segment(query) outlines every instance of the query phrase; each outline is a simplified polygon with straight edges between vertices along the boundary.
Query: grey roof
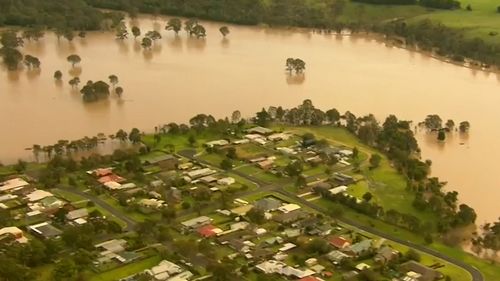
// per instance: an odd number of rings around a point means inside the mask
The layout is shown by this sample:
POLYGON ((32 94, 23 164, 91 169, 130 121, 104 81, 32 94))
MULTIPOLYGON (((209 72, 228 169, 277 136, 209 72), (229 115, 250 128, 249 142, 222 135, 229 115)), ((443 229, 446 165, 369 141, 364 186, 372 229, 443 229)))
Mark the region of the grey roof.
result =
POLYGON ((174 156, 169 154, 164 154, 166 155, 162 155, 156 156, 152 158, 143 161, 152 164, 154 164, 165 161, 172 160, 176 160, 178 159, 174 156))
POLYGON ((88 210, 85 208, 81 208, 83 209, 79 209, 68 212, 68 213, 66 216, 67 219, 70 220, 74 220, 80 218, 87 217, 88 215, 88 210))
POLYGON ((60 230, 48 223, 44 223, 40 224, 31 226, 29 227, 38 234, 41 235, 46 238, 50 238, 60 236, 62 233, 62 231, 60 230))
POLYGON ((401 265, 402 269, 407 272, 412 271, 421 274, 421 277, 417 280, 422 281, 432 281, 438 279, 441 275, 441 273, 437 271, 436 270, 426 266, 415 261, 409 261, 401 265))
POLYGON ((265 212, 268 211, 274 210, 279 208, 282 204, 279 200, 269 197, 268 198, 264 198, 255 202, 254 205, 255 208, 265 212))

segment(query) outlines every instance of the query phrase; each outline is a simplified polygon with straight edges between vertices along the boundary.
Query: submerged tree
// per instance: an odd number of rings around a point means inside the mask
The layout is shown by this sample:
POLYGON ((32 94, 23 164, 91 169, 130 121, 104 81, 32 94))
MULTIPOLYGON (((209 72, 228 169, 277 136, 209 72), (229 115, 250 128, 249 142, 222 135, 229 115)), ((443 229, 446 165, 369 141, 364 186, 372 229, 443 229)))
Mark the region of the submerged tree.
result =
POLYGON ((117 76, 113 74, 108 77, 110 82, 113 86, 114 88, 118 82, 119 81, 117 76))
POLYGON ((4 64, 6 65, 9 70, 15 70, 18 68, 19 64, 23 59, 23 56, 21 52, 14 48, 6 47, 4 47, 0 49, 0 53, 3 59, 4 64))
POLYGON ((148 49, 151 48, 152 44, 152 40, 150 38, 146 37, 145 36, 142 40, 141 45, 144 49, 148 49))
POLYGON ((68 81, 69 85, 73 88, 77 88, 80 82, 80 81, 79 77, 75 77, 73 78, 68 81))
POLYGON ((122 87, 118 86, 120 87, 116 87, 115 92, 119 97, 121 97, 124 91, 122 87))
POLYGON ((193 34, 198 38, 202 38, 206 37, 206 30, 202 25, 198 24, 194 26, 192 30, 192 34, 193 34))
POLYGON ((88 81, 87 83, 80 91, 82 94, 84 101, 88 102, 92 102, 97 101, 100 99, 107 98, 109 95, 109 85, 106 83, 102 81, 92 82, 93 81, 88 81))
POLYGON ((173 30, 177 36, 182 27, 182 23, 180 19, 178 18, 172 18, 170 19, 169 19, 165 28, 167 30, 173 30))
POLYGON ((24 59, 24 63, 27 67, 31 69, 32 68, 39 68, 41 64, 40 60, 36 57, 29 55, 25 55, 24 59))
POLYGON ((54 79, 59 80, 61 80, 63 75, 61 71, 59 70, 58 70, 54 72, 54 79))
POLYGON ((459 124, 459 128, 460 132, 465 133, 469 131, 470 127, 470 123, 467 121, 463 121, 459 124))
POLYGON ((35 27, 27 29, 28 30, 23 31, 22 35, 24 39, 26 39, 30 41, 32 40, 37 41, 44 36, 44 32, 42 28, 38 26, 35 26, 35 27))
POLYGON ((197 24, 198 26, 198 21, 195 19, 188 19, 188 20, 184 22, 184 30, 190 35, 194 34, 193 33, 193 29, 197 24))
POLYGON ((162 38, 161 34, 157 31, 153 30, 152 31, 148 31, 145 35, 148 39, 149 37, 153 42, 157 40, 162 38))
POLYGON ((290 72, 291 73, 294 69, 297 74, 301 73, 305 70, 306 66, 305 62, 301 59, 297 58, 288 58, 287 57, 285 67, 286 65, 286 70, 290 72))
POLYGON ((441 129, 440 129, 437 136, 438 141, 444 141, 446 139, 446 135, 445 130, 441 129))
POLYGON ((71 63, 73 68, 75 67, 75 65, 81 62, 81 60, 80 56, 76 55, 77 54, 72 54, 67 57, 67 61, 71 63))
POLYGON ((129 34, 127 29, 124 23, 122 21, 116 28, 116 32, 115 34, 117 39, 122 40, 128 38, 128 34, 129 34))
POLYGON ((141 35, 141 31, 139 27, 135 26, 134 25, 131 29, 131 31, 134 37, 135 38, 139 37, 141 35))
POLYGON ((223 26, 219 28, 220 33, 224 36, 222 37, 226 37, 230 32, 229 28, 226 26, 223 26))

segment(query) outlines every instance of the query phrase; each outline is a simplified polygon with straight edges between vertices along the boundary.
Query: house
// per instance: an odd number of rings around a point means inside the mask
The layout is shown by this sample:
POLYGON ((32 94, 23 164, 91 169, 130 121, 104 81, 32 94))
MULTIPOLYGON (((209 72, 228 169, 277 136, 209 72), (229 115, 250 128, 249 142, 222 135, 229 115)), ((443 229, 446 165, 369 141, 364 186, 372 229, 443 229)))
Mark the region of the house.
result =
POLYGON ((206 225, 205 225, 197 229, 197 233, 201 236, 205 238, 213 237, 222 232, 222 230, 210 224, 206 225))
POLYGON ((273 211, 281 207, 282 203, 282 202, 274 198, 270 197, 266 197, 257 201, 254 203, 254 207, 259 210, 265 212, 273 211))
POLYGON ((313 157, 307 158, 305 161, 310 164, 313 165, 318 165, 322 163, 323 161, 321 157, 319 156, 315 156, 313 157))
POLYGON ((159 209, 165 206, 165 201, 153 198, 149 199, 142 199, 139 201, 139 205, 140 205, 147 208, 155 209, 159 209))
POLYGON ((236 181, 234 178, 230 177, 225 177, 227 178, 224 178, 217 180, 217 184, 222 185, 228 186, 233 184, 237 182, 236 181))
POLYGON ((189 178, 194 179, 200 178, 211 175, 216 173, 216 171, 209 168, 202 168, 204 169, 199 169, 188 172, 186 174, 189 178))
POLYGON ((126 240, 122 239, 112 239, 93 246, 98 250, 101 251, 101 255, 104 253, 118 253, 124 251, 127 244, 126 240))
POLYGON ((337 186, 339 187, 335 187, 330 189, 329 190, 330 195, 333 195, 346 192, 348 189, 348 187, 346 186, 337 186))
POLYGON ((305 212, 299 209, 291 212, 279 214, 280 215, 273 216, 273 219, 277 222, 284 224, 289 224, 295 222, 308 216, 309 215, 305 212))
POLYGON ((117 190, 121 189, 121 185, 122 186, 120 183, 113 181, 110 181, 103 183, 104 186, 110 190, 117 190))
POLYGON ((298 153, 293 149, 286 147, 277 147, 279 148, 275 148, 279 151, 285 154, 292 155, 294 155, 298 153))
POLYGON ((311 276, 309 276, 299 279, 299 281, 324 281, 323 279, 311 276))
POLYGON ((161 180, 154 180, 150 182, 149 186, 153 188, 157 188, 161 187, 165 185, 165 182, 161 180))
POLYGON ((205 176, 201 178, 198 180, 204 183, 207 184, 209 184, 215 182, 218 180, 216 177, 212 176, 205 176))
POLYGON ((238 216, 244 216, 254 207, 251 205, 242 205, 244 206, 237 207, 233 209, 229 210, 232 211, 230 212, 238 216))
POLYGON ((276 134, 269 135, 267 138, 268 140, 273 141, 278 141, 287 140, 291 137, 290 136, 289 134, 281 133, 274 133, 276 134))
POLYGON ((340 263, 343 259, 350 258, 350 256, 344 253, 337 250, 334 250, 327 254, 328 259, 334 263, 335 264, 336 264, 340 263))
POLYGON ((355 268, 359 271, 363 271, 363 270, 371 268, 371 266, 365 263, 360 263, 356 265, 355 268))
POLYGON ((86 208, 82 208, 80 209, 74 210, 67 213, 66 215, 66 219, 71 221, 74 220, 87 217, 88 215, 88 211, 86 208))
POLYGON ((354 280, 358 280, 357 277, 359 273, 355 271, 350 271, 348 272, 347 272, 343 274, 342 275, 343 280, 348 281, 354 280))
POLYGON ((331 238, 330 237, 329 243, 333 246, 338 249, 343 249, 350 246, 352 244, 348 240, 340 236, 335 236, 331 238))
POLYGON ((220 139, 222 140, 216 140, 205 143, 205 146, 208 147, 212 148, 215 147, 224 146, 229 144, 230 143, 226 140, 220 139))
POLYGON ((362 241, 345 248, 344 252, 353 256, 360 256, 368 252, 372 249, 372 240, 368 239, 362 241))
POLYGON ((338 154, 342 156, 343 157, 352 157, 353 155, 353 151, 348 149, 344 149, 339 151, 338 150, 338 154))
POLYGON ((335 173, 332 179, 332 180, 340 185, 344 185, 346 186, 355 182, 353 177, 340 173, 335 173))
POLYGON ((252 127, 254 128, 247 129, 247 133, 252 134, 268 135, 273 133, 273 130, 264 127, 258 126, 256 127, 252 127))
POLYGON ((422 281, 433 281, 442 278, 442 274, 438 271, 432 268, 426 266, 422 264, 415 261, 408 261, 407 263, 401 264, 400 269, 408 275, 414 277, 415 280, 422 281))
POLYGON ((250 142, 249 139, 239 139, 241 140, 236 140, 232 141, 233 144, 238 145, 242 144, 246 144, 250 142))
POLYGON ((264 170, 268 170, 272 168, 274 163, 274 161, 272 160, 267 159, 267 160, 262 161, 257 163, 258 167, 264 170))
POLYGON ((128 263, 138 259, 142 256, 134 252, 129 252, 125 250, 127 243, 124 239, 113 239, 93 246, 100 251, 99 257, 96 261, 102 264, 115 260, 121 263, 128 263))
POLYGON ((164 154, 166 155, 159 155, 143 161, 144 164, 149 165, 155 165, 165 170, 172 170, 176 169, 179 163, 179 161, 175 156, 168 154, 164 154))
POLYGON ((113 168, 109 167, 107 168, 100 168, 92 171, 88 171, 87 173, 99 178, 107 175, 112 174, 113 168))
POLYGON ((48 222, 44 222, 39 224, 28 226, 28 229, 41 238, 47 239, 54 238, 58 238, 62 233, 62 231, 53 226, 48 222))
POLYGON ((267 141, 265 139, 261 138, 257 138, 253 140, 255 143, 262 145, 266 145, 267 143, 267 141))
POLYGON ((115 174, 108 174, 104 176, 99 178, 98 180, 101 184, 105 184, 105 183, 113 181, 114 182, 121 183, 125 181, 126 179, 115 174))
POLYGON ((399 253, 398 251, 388 246, 382 246, 377 252, 376 256, 374 257, 374 261, 381 264, 385 264, 398 257, 399 253))
POLYGON ((285 229, 284 233, 283 231, 284 236, 289 237, 287 238, 292 238, 300 236, 301 232, 301 229, 292 228, 290 229, 285 229))
POLYGON ((44 190, 36 190, 26 195, 25 199, 26 198, 29 202, 36 202, 41 200, 47 197, 51 197, 54 196, 53 194, 44 190))
POLYGON ((282 206, 278 208, 278 210, 285 214, 288 213, 301 209, 301 207, 300 206, 296 204, 291 203, 282 206))
POLYGON ((175 264, 166 260, 162 260, 158 265, 153 267, 150 269, 145 271, 146 273, 150 275, 155 279, 152 280, 172 280, 171 277, 173 278, 175 274, 176 275, 183 272, 182 268, 175 264))
POLYGON ((0 183, 0 192, 12 192, 12 191, 21 189, 29 185, 29 183, 24 180, 20 178, 15 178, 0 183))
POLYGON ((29 203, 28 206, 32 211, 48 211, 57 209, 61 207, 66 203, 53 196, 49 196, 51 197, 46 197, 34 203, 29 203))
POLYGON ((20 229, 16 227, 5 227, 0 229, 0 243, 4 238, 11 237, 17 242, 20 243, 26 243, 29 241, 28 240, 24 235, 23 231, 20 229))
POLYGON ((211 223, 212 221, 212 219, 206 216, 202 216, 195 218, 182 222, 181 224, 185 230, 191 230, 196 229, 200 227, 211 223))

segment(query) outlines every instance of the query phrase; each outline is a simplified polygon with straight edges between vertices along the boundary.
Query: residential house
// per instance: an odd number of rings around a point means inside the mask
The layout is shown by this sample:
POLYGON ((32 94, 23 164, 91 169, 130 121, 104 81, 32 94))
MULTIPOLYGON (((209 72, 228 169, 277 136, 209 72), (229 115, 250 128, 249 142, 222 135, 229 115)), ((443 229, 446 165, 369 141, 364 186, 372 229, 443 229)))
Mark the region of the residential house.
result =
POLYGON ((188 172, 186 174, 188 177, 194 180, 195 179, 200 178, 211 175, 216 173, 216 171, 209 168, 201 168, 203 169, 199 169, 188 172))
POLYGON ((51 197, 54 196, 53 194, 47 191, 43 190, 36 190, 26 195, 25 198, 30 202, 36 202, 41 200, 47 197, 51 197))
POLYGON ((356 257, 361 256, 371 251, 372 249, 372 240, 368 239, 362 241, 352 245, 344 249, 344 252, 351 255, 356 257))
POLYGON ((0 242, 4 240, 6 238, 13 238, 16 242, 21 243, 26 243, 29 241, 28 240, 24 235, 23 231, 17 227, 5 227, 0 229, 0 242))
POLYGON ((332 179, 334 182, 340 185, 344 185, 346 186, 355 182, 353 177, 340 173, 335 173, 332 179))
POLYGON ((252 134, 268 135, 273 133, 273 130, 264 127, 258 126, 246 130, 247 133, 252 134))
POLYGON ((398 257, 399 253, 398 251, 388 246, 382 246, 377 252, 376 256, 374 257, 374 261, 381 264, 385 264, 398 257))
POLYGON ((288 140, 291 136, 289 134, 283 133, 276 133, 268 136, 267 139, 271 141, 277 141, 288 140))
POLYGON ((351 245, 350 241, 340 236, 334 236, 330 238, 329 243, 333 246, 338 249, 344 249, 350 246, 351 245))
POLYGON ((301 209, 301 206, 300 206, 296 204, 290 203, 291 204, 286 204, 278 208, 278 210, 285 214, 288 213, 301 209))
POLYGON ((80 208, 82 209, 73 210, 67 213, 66 215, 66 219, 70 221, 76 220, 77 219, 86 218, 88 215, 88 210, 85 208, 80 208))
POLYGON ((229 144, 229 141, 222 139, 220 140, 216 140, 205 143, 205 146, 210 148, 224 146, 229 144))
MULTIPOLYGON (((166 260, 162 260, 157 266, 155 266, 150 269, 145 271, 148 274, 154 278, 153 280, 162 281, 170 280, 174 280, 174 276, 183 272, 182 268, 179 266, 173 263, 166 260)), ((192 275, 192 273, 190 277, 184 278, 184 280, 188 280, 192 275)), ((183 279, 178 279, 181 280, 183 279)))
POLYGON ((289 224, 295 222, 308 216, 309 215, 305 212, 299 209, 294 211, 273 216, 273 220, 275 220, 277 222, 284 224, 289 224))
POLYGON ((343 274, 342 275, 343 280, 347 281, 351 281, 358 280, 357 278, 359 274, 358 272, 354 271, 351 271, 347 272, 343 274))
POLYGON ((166 155, 159 155, 143 161, 144 164, 149 165, 154 165, 158 166, 164 170, 174 170, 178 167, 179 161, 175 156, 168 154, 164 154, 166 155))
POLYGON ((205 238, 213 237, 217 235, 222 232, 222 230, 210 224, 202 226, 201 227, 197 229, 197 233, 201 236, 205 238))
POLYGON ((233 184, 237 182, 236 181, 234 178, 230 177, 225 177, 227 178, 224 178, 217 180, 217 184, 222 185, 228 186, 233 184))
POLYGON ((264 170, 268 170, 272 168, 274 164, 274 161, 269 159, 262 161, 257 163, 257 166, 262 169, 264 170))
POLYGON ((193 230, 205 225, 210 224, 212 221, 212 219, 206 216, 202 216, 195 218, 185 221, 181 223, 182 227, 186 230, 193 230))
POLYGON ((263 212, 267 212, 277 210, 282 204, 282 202, 274 198, 270 197, 266 197, 255 202, 254 205, 255 208, 263 212))
POLYGON ((348 189, 348 187, 346 186, 337 186, 339 187, 335 187, 330 189, 329 190, 330 195, 333 195, 346 192, 348 189))
POLYGON ((344 253, 337 250, 334 250, 327 254, 328 259, 334 263, 334 264, 338 264, 343 260, 347 258, 350 258, 350 256, 344 253))
POLYGON ((109 240, 94 246, 96 249, 100 251, 99 257, 97 261, 102 264, 115 260, 121 263, 128 263, 138 259, 140 255, 134 252, 130 252, 126 251, 127 242, 122 239, 112 239, 114 240, 109 240))
POLYGON ((401 264, 400 269, 408 275, 416 278, 413 279, 420 281, 432 281, 437 280, 442 278, 442 274, 438 271, 432 268, 426 266, 422 264, 415 261, 408 261, 407 263, 401 264))
POLYGON ((28 229, 35 235, 41 238, 48 239, 54 238, 58 238, 62 233, 62 231, 53 226, 48 222, 44 222, 42 223, 28 226, 28 229))
POLYGON ((21 189, 27 186, 29 186, 29 183, 24 180, 20 178, 15 178, 0 183, 0 192, 10 192, 21 189))

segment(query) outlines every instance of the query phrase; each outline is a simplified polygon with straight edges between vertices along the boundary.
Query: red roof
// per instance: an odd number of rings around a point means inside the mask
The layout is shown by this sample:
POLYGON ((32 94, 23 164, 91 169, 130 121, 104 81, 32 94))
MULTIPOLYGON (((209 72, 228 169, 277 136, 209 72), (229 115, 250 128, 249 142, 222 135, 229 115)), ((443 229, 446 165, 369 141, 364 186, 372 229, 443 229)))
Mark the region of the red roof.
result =
POLYGON ((108 175, 112 173, 112 169, 110 168, 99 168, 101 169, 96 169, 94 172, 94 174, 98 177, 100 177, 108 175))
POLYGON ((311 276, 307 276, 309 277, 305 277, 299 280, 300 281, 321 281, 315 277, 311 276))
POLYGON ((125 181, 125 179, 117 175, 113 174, 109 174, 109 175, 99 178, 98 181, 103 184, 109 182, 113 181, 119 183, 125 181))
POLYGON ((212 225, 209 224, 201 227, 197 229, 197 232, 202 236, 206 238, 211 237, 216 235, 216 232, 214 232, 214 229, 216 229, 216 227, 212 225))
POLYGON ((338 236, 335 236, 330 239, 330 244, 337 248, 343 248, 347 245, 345 244, 350 244, 350 241, 342 237, 338 236))

